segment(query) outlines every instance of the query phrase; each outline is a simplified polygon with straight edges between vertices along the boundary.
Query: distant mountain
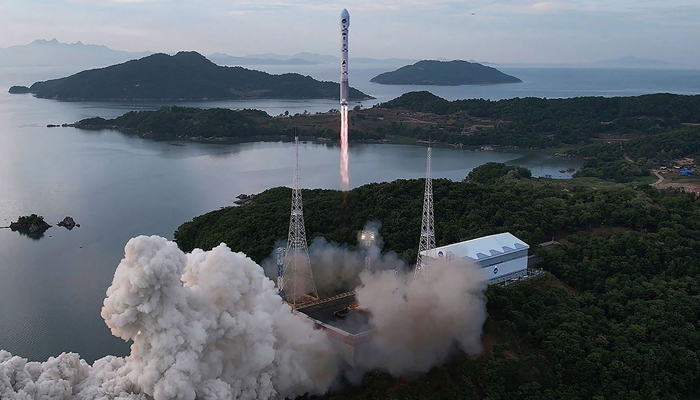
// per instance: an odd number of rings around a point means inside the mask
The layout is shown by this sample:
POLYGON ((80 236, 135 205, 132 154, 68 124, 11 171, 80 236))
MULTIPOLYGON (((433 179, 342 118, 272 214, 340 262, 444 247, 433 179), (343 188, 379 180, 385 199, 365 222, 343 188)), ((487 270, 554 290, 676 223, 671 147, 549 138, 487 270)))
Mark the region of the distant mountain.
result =
POLYGON ((617 59, 611 60, 605 60, 599 61, 594 63, 595 65, 609 67, 632 68, 654 68, 667 67, 671 65, 671 63, 665 61, 652 59, 639 58, 632 56, 628 56, 617 59))
MULTIPOLYGON (((175 55, 156 54, 140 59, 104 68, 85 71, 64 78, 34 83, 29 90, 38 97, 66 100, 98 100, 211 99, 274 98, 297 99, 318 98, 339 99, 339 83, 317 81, 311 77, 298 74, 275 75, 239 67, 223 67, 215 64, 197 52, 180 52, 175 55)), ((351 99, 367 99, 371 97, 351 87, 350 94, 351 99)))
POLYGON ((370 82, 393 85, 431 85, 446 86, 515 83, 523 82, 519 79, 503 73, 497 69, 479 64, 460 60, 448 61, 424 60, 411 65, 405 66, 394 71, 381 74, 371 79, 370 82))
POLYGON ((409 63, 414 63, 419 60, 411 59, 404 59, 396 58, 380 59, 361 57, 350 58, 350 63, 361 64, 377 64, 388 65, 386 64, 393 65, 403 65, 409 63))
POLYGON ((0 66, 7 67, 62 66, 105 66, 124 62, 129 60, 141 58, 152 53, 148 52, 133 53, 124 51, 114 50, 102 45, 86 45, 79 41, 73 44, 61 43, 55 39, 49 40, 36 40, 29 44, 16 46, 0 49, 0 66))
POLYGON ((334 56, 305 52, 301 52, 293 55, 284 55, 273 53, 253 54, 245 56, 245 58, 272 59, 281 60, 300 59, 312 62, 316 64, 327 64, 339 62, 339 58, 334 56))
MULTIPOLYGON (((306 60, 315 64, 331 64, 340 62, 340 58, 335 56, 305 52, 301 52, 293 55, 284 55, 273 53, 254 54, 245 56, 245 58, 265 59, 269 59, 289 61, 296 59, 306 60)), ((418 60, 412 59, 391 58, 385 59, 380 59, 364 57, 350 57, 350 63, 351 65, 355 63, 360 64, 397 64, 397 65, 416 62, 418 60)))
POLYGON ((234 66, 261 65, 315 65, 319 63, 299 58, 293 58, 284 60, 273 58, 262 58, 238 57, 220 53, 214 53, 206 58, 219 65, 234 66))

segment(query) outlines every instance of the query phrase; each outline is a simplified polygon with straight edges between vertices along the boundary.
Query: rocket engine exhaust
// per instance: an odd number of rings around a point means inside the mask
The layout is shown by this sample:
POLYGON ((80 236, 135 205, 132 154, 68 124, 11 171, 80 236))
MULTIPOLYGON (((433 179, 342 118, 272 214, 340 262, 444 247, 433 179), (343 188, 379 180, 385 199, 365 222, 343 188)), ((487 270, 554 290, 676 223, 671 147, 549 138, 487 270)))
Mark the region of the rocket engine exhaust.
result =
POLYGON ((342 179, 343 190, 349 190, 349 174, 348 170, 349 166, 348 141, 348 105, 343 105, 340 110, 341 116, 341 130, 340 145, 341 149, 340 168, 341 179, 342 179))
POLYGON ((340 109, 341 119, 340 142, 341 149, 340 166, 340 173, 342 181, 342 190, 349 190, 349 178, 348 131, 348 102, 349 94, 348 71, 348 30, 350 23, 349 12, 345 8, 341 14, 341 68, 340 91, 340 109))

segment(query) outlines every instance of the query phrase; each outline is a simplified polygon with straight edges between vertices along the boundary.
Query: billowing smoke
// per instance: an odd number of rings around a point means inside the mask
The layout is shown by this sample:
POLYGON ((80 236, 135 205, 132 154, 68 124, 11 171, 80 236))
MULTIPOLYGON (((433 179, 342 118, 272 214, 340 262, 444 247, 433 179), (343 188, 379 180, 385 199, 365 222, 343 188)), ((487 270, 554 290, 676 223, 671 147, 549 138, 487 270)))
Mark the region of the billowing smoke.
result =
MULTIPOLYGON (((367 222, 362 231, 357 231, 357 240, 358 244, 355 250, 350 250, 347 244, 340 244, 329 242, 323 237, 314 238, 309 247, 309 254, 313 277, 317 290, 321 296, 335 294, 352 290, 361 284, 360 274, 365 268, 366 257, 370 258, 372 271, 385 270, 392 270, 398 268, 408 268, 392 251, 381 255, 383 240, 379 232, 381 228, 381 223, 376 221, 367 222), (374 238, 367 247, 361 238, 362 232, 371 232, 374 238)), ((277 274, 276 259, 276 251, 272 251, 271 256, 262 262, 266 275, 272 280, 276 279, 277 274)), ((277 241, 274 248, 286 248, 286 241, 277 241)))
POLYGON ((282 302, 272 281, 266 278, 258 265, 241 253, 233 253, 223 244, 208 252, 197 250, 187 256, 173 243, 159 237, 141 237, 129 241, 104 303, 102 315, 114 335, 133 342, 130 355, 126 359, 110 356, 98 360, 91 366, 74 354, 62 354, 43 363, 30 362, 0 351, 0 399, 147 399, 266 399, 278 397, 293 397, 307 393, 318 394, 326 392, 337 375, 336 357, 324 333, 315 329, 306 318, 292 313, 290 307, 282 302))
POLYGON ((426 372, 434 366, 444 362, 456 346, 469 355, 481 354, 481 331, 487 316, 485 293, 486 283, 481 280, 479 268, 472 263, 458 259, 434 261, 415 278, 412 272, 407 273, 390 271, 366 272, 361 275, 362 285, 356 289, 356 297, 361 308, 370 315, 370 323, 374 329, 373 338, 359 363, 366 369, 382 368, 395 376, 426 372))
MULTIPOLYGON (((338 358, 325 332, 315 329, 306 317, 294 313, 278 294, 273 282, 265 276, 262 268, 243 254, 233 252, 223 244, 207 252, 198 249, 186 255, 175 244, 162 238, 140 236, 129 241, 104 302, 102 316, 114 335, 132 343, 130 355, 125 358, 106 356, 90 366, 76 354, 66 353, 42 363, 30 362, 0 350, 0 400, 182 399, 186 400, 265 399, 325 393, 339 374, 338 358)), ((361 370, 382 369, 394 375, 409 375, 424 372, 441 363, 457 348, 473 356, 481 352, 481 332, 486 316, 484 289, 478 267, 460 260, 436 261, 414 279, 405 264, 392 253, 381 255, 378 225, 368 225, 366 229, 375 232, 375 241, 354 251, 318 238, 309 248, 317 286, 327 293, 356 287, 356 297, 363 312, 368 313, 373 339, 356 363, 361 370), (365 255, 370 257, 371 270, 365 271, 365 255)))
MULTIPOLYGON (((379 232, 382 224, 370 221, 358 234, 358 247, 353 251, 346 246, 328 242, 322 238, 315 238, 309 249, 313 274, 318 292, 327 295, 354 289, 361 309, 370 315, 370 324, 374 330, 373 339, 369 346, 361 351, 362 357, 356 360, 356 365, 364 370, 379 368, 387 371, 394 375, 421 373, 445 361, 456 348, 470 355, 481 354, 481 332, 487 315, 485 293, 486 283, 482 279, 480 267, 463 259, 443 259, 433 262, 416 280, 408 266, 393 253, 381 254, 382 238, 379 232), (365 246, 361 237, 362 232, 374 234, 369 246, 365 246), (365 271, 365 257, 369 257, 371 270, 365 271)), ((352 318, 345 321, 347 325, 364 324, 352 318)), ((271 265, 265 268, 270 274, 276 271, 271 265)))

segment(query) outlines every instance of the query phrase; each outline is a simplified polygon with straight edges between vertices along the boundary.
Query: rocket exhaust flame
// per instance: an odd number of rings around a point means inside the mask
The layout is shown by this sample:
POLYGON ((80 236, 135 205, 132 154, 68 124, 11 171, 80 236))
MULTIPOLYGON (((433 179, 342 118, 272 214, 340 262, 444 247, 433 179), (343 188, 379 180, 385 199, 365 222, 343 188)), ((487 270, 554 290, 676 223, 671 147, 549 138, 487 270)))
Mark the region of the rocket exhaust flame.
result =
POLYGON ((343 190, 349 190, 349 174, 348 169, 349 165, 348 142, 348 107, 345 105, 341 107, 341 129, 340 144, 341 150, 340 167, 340 171, 342 182, 342 186, 343 190))

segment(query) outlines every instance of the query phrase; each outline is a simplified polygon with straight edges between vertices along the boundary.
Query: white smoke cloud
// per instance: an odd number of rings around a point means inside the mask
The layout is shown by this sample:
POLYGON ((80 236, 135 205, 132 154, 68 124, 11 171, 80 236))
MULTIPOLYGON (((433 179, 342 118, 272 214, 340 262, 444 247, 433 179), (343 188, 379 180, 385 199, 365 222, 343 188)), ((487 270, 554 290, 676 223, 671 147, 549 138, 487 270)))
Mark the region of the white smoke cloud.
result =
POLYGON ((13 400, 46 399, 189 399, 263 399, 325 393, 337 374, 336 358, 324 333, 315 329, 305 317, 294 314, 278 295, 273 283, 265 277, 261 268, 242 253, 233 253, 223 244, 208 252, 196 250, 190 255, 183 254, 175 244, 159 237, 142 236, 129 241, 105 300, 102 315, 114 335, 133 342, 130 355, 126 359, 110 356, 98 360, 91 366, 74 354, 62 354, 43 363, 29 363, 6 352, 0 352, 0 398, 13 400))
MULTIPOLYGON (((130 355, 125 358, 107 356, 90 365, 73 353, 65 353, 39 364, 0 350, 0 400, 181 399, 185 400, 266 399, 326 393, 339 374, 338 359, 325 333, 315 329, 307 318, 294 313, 278 294, 273 282, 265 276, 262 268, 242 253, 235 253, 223 244, 209 251, 196 250, 186 255, 165 238, 141 236, 130 240, 107 293, 101 315, 114 335, 132 343, 130 355)), ((370 248, 359 247, 356 251, 318 239, 309 247, 317 285, 327 291, 353 287, 359 280, 356 295, 361 308, 370 314, 370 323, 374 333, 366 357, 357 359, 360 369, 383 369, 394 375, 422 373, 445 361, 455 346, 470 355, 481 353, 481 331, 486 317, 484 284, 477 267, 462 260, 438 261, 423 270, 419 279, 412 279, 412 273, 394 272, 407 270, 406 265, 392 253, 381 255, 378 226, 374 226, 377 242, 370 248), (364 258, 369 253, 373 270, 364 271, 364 258)))
POLYGON ((477 355, 481 353, 481 331, 487 316, 485 293, 486 283, 481 280, 479 267, 472 263, 459 259, 435 261, 421 271, 420 277, 414 278, 412 273, 386 271, 362 273, 362 285, 356 289, 356 297, 361 308, 370 314, 370 322, 374 329, 373 338, 369 345, 371 349, 363 352, 362 366, 368 369, 381 368, 395 376, 400 375, 426 372, 434 366, 444 362, 456 345, 468 355, 477 355))

